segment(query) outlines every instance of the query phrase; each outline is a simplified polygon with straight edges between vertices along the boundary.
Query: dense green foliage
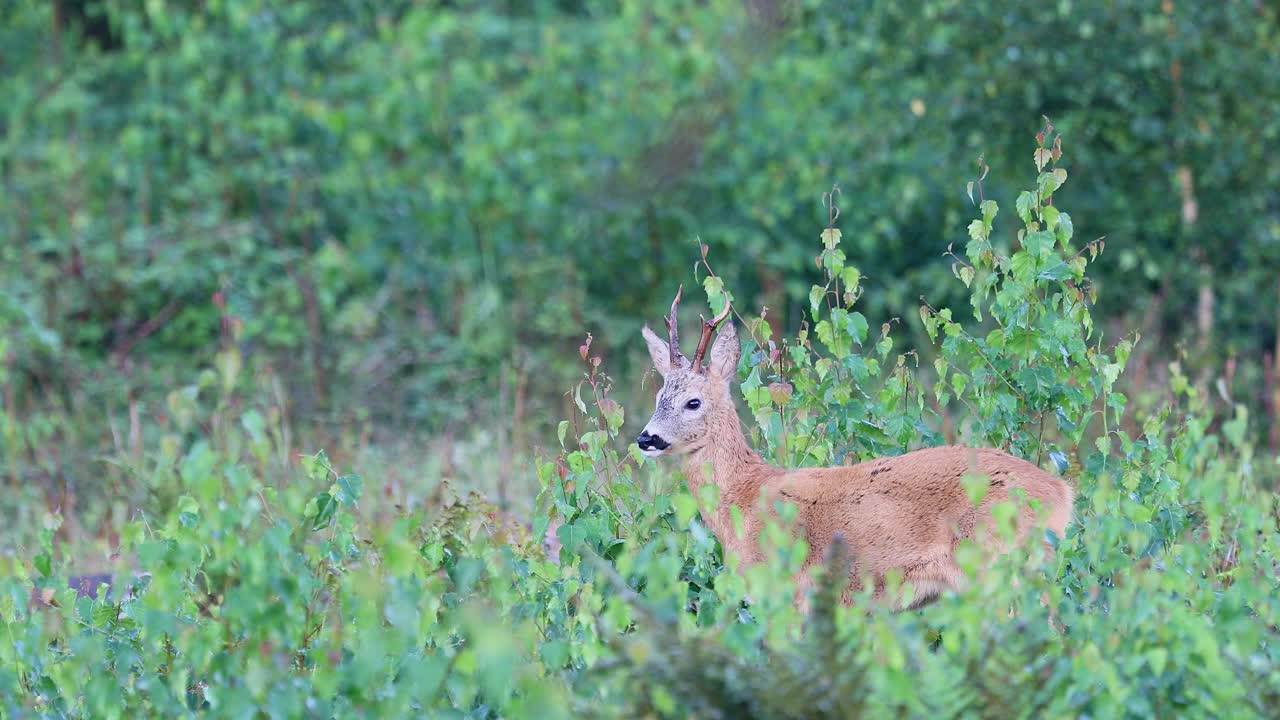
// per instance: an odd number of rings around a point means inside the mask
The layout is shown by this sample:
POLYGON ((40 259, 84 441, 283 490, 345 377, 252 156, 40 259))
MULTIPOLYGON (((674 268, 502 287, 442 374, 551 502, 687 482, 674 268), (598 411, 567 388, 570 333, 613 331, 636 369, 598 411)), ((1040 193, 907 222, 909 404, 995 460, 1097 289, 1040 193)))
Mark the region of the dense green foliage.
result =
MULTIPOLYGON (((864 309, 873 323, 914 316, 921 287, 941 288, 933 303, 962 303, 963 289, 943 283, 969 201, 961 191, 980 152, 996 170, 986 181, 989 194, 1007 193, 1005 170, 1025 160, 1022 129, 1045 114, 1073 138, 1075 167, 1088 181, 1069 185, 1063 199, 1081 213, 1080 237, 1107 236, 1113 260, 1094 273, 1107 317, 1146 336, 1140 378, 1158 388, 1168 378, 1162 359, 1187 352, 1186 369, 1203 392, 1223 376, 1222 407, 1244 401, 1262 418, 1274 412, 1257 392, 1276 333, 1276 267, 1280 266, 1280 167, 1272 154, 1280 133, 1280 24, 1271 4, 1080 0, 1019 6, 935 0, 920 3, 777 1, 293 2, 284 7, 259 0, 107 2, 11 2, 0 35, 4 72, 0 77, 0 381, 11 387, 3 431, 10 479, 84 474, 95 457, 121 449, 99 418, 163 413, 163 397, 233 336, 251 370, 284 378, 293 415, 470 434, 473 424, 498 430, 485 441, 524 447, 556 414, 582 327, 636 377, 634 330, 670 293, 666 279, 686 273, 698 238, 707 243, 746 307, 770 306, 775 333, 793 333, 806 312, 810 245, 794 229, 811 226, 820 189, 841 183, 846 251, 866 275, 864 309)), ((921 343, 922 330, 911 321, 902 330, 921 343)))
POLYGON ((653 717, 1268 717, 1280 706, 1280 510, 1278 503, 1280 300, 1280 21, 1273 3, 1070 0, 1040 4, 787 0, 303 1, 15 0, 0 22, 0 587, 0 718, 230 716, 653 717), (754 446, 784 467, 845 463, 955 441, 1002 448, 1070 478, 1079 491, 1074 524, 1045 569, 1016 552, 964 593, 914 613, 832 605, 833 583, 819 582, 812 616, 796 613, 789 577, 808 551, 782 524, 762 538, 770 562, 741 574, 703 524, 681 477, 637 454, 631 441, 653 393, 637 330, 660 313, 677 283, 700 284, 713 312, 732 300, 744 339, 738 398, 754 446), (118 579, 96 599, 66 588, 68 577, 103 571, 118 579), (1032 145, 1028 124, 1053 118, 1032 145))
MULTIPOLYGON (((11 643, 0 643, 0 714, 63 717, 243 716, 257 709, 272 717, 390 716, 515 717, 1268 717, 1280 701, 1280 543, 1273 460, 1255 456, 1245 411, 1212 429, 1202 396, 1174 369, 1175 400, 1132 433, 1122 429, 1126 399, 1115 387, 1130 353, 1127 339, 1112 345, 1094 326, 1087 269, 1101 246, 1077 241, 1059 191, 1068 174, 1055 133, 1047 129, 1036 148, 1036 183, 1015 197, 985 191, 954 272, 972 302, 926 306, 923 318, 939 361, 922 364, 888 325, 877 335, 858 308, 861 271, 848 261, 838 221, 820 234, 821 281, 810 290, 809 329, 785 340, 737 303, 749 332, 738 371, 759 448, 786 465, 824 464, 936 443, 937 407, 952 408, 969 438, 1067 469, 1079 491, 1075 520, 1049 568, 1030 564, 1016 551, 965 591, 918 612, 892 615, 864 604, 836 607, 832 582, 820 581, 811 616, 796 614, 789 578, 807 551, 784 527, 794 515, 785 505, 761 541, 769 562, 739 574, 697 517, 697 498, 634 449, 597 349, 585 342, 574 414, 560 426, 560 450, 537 464, 542 491, 532 535, 476 496, 455 497, 446 486, 422 508, 401 508, 392 482, 339 471, 323 453, 291 467, 279 417, 268 419, 237 393, 243 365, 225 359, 188 398, 193 432, 169 436, 152 467, 151 482, 177 496, 121 526, 114 564, 118 577, 144 572, 95 601, 61 589, 74 559, 55 539, 55 516, 22 558, 0 558, 0 622, 11 643), (562 548, 552 557, 535 541, 554 519, 562 548), (54 608, 29 604, 31 585, 53 591, 54 608), (1103 427, 1095 442, 1080 444, 1090 420, 1103 427), (997 232, 1017 238, 1012 248, 993 244, 997 232)), ((713 310, 729 300, 732 283, 700 273, 713 310)), ((974 548, 962 544, 957 558, 969 573, 977 568, 974 548)), ((965 487, 979 499, 986 484, 970 478, 965 487)), ((818 573, 839 576, 839 555, 818 573)))

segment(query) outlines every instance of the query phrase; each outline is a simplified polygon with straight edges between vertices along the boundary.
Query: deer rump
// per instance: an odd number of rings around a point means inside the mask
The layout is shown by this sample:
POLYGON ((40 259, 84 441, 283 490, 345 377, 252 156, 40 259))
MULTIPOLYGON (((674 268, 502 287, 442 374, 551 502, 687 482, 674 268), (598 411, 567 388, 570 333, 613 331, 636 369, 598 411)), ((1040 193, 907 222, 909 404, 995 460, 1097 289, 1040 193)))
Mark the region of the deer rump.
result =
MULTIPOLYGON (((846 466, 785 471, 768 478, 761 484, 769 507, 779 500, 797 505, 796 526, 812 548, 799 577, 802 593, 810 585, 808 567, 825 562, 835 537, 840 536, 851 554, 850 579, 843 599, 849 603, 862 588, 863 577, 875 581, 874 597, 883 599, 885 575, 896 570, 915 589, 910 603, 894 605, 902 611, 927 605, 944 592, 963 590, 967 579, 955 560, 956 547, 965 539, 974 539, 993 556, 1011 549, 992 523, 991 506, 1010 500, 1010 490, 1022 489, 1026 495, 1015 517, 1017 542, 1023 541, 1034 528, 1044 527, 1062 538, 1071 515, 1072 493, 1066 482, 1027 462, 997 450, 956 447, 938 447, 846 466), (987 477, 988 492, 975 506, 961 482, 966 473, 987 477), (1040 501, 1040 518, 1032 501, 1040 501)), ((759 548, 741 548, 748 561, 761 559, 759 548)), ((758 528, 744 538, 754 544, 758 528)), ((1053 550, 1044 544, 1046 558, 1053 550)))

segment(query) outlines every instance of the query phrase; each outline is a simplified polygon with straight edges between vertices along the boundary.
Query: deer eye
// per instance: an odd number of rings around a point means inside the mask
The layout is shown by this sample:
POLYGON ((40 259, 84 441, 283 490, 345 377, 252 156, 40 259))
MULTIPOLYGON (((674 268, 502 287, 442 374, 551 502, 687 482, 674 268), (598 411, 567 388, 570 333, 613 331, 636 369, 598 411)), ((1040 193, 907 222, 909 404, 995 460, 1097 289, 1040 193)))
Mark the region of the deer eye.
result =
POLYGON ((700 399, 695 398, 688 400, 685 404, 685 408, 689 410, 694 410, 698 409, 701 405, 700 399))

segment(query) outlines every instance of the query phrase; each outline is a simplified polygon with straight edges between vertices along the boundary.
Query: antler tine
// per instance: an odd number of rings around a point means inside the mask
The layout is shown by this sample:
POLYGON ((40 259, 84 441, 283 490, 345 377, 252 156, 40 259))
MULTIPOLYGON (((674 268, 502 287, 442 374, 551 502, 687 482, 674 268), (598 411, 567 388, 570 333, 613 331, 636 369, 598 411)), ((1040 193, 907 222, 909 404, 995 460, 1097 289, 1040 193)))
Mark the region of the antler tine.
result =
POLYGON ((677 308, 682 298, 682 285, 678 287, 677 293, 671 305, 669 316, 664 319, 668 332, 670 361, 673 367, 681 367, 688 363, 680 348, 679 340, 677 308))
POLYGON ((699 372, 702 368, 704 357, 712 335, 716 329, 731 313, 732 307, 726 300, 726 304, 723 310, 709 322, 699 316, 703 321, 702 333, 694 356, 692 368, 694 372, 699 372))

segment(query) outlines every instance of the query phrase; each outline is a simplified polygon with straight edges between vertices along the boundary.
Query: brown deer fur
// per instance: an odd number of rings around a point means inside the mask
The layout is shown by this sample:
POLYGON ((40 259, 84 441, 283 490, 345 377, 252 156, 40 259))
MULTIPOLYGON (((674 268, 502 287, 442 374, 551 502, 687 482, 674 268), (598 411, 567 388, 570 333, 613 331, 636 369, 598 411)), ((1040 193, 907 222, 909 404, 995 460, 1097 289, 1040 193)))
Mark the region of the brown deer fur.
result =
MULTIPOLYGON (((954 559, 958 543, 971 537, 992 554, 1008 550, 997 532, 986 532, 992 521, 991 506, 1010 499, 1010 491, 1020 487, 1027 497, 1016 519, 1016 536, 1021 541, 1039 524, 1031 500, 1043 505, 1041 523, 1062 538, 1071 518, 1073 494, 1069 484, 1030 463, 996 450, 949 447, 926 449, 849 466, 787 470, 769 465, 746 443, 731 393, 740 350, 732 321, 720 331, 704 368, 696 357, 692 364, 645 326, 643 333, 655 365, 663 378, 654 413, 638 440, 644 454, 655 457, 669 450, 683 457, 683 469, 695 498, 704 482, 713 483, 719 490, 719 504, 714 514, 703 513, 703 519, 727 551, 738 555, 745 566, 763 559, 757 538, 765 523, 757 509, 762 498, 770 509, 778 499, 798 506, 797 526, 810 544, 810 553, 797 582, 803 596, 809 581, 808 566, 823 562, 834 537, 840 534, 854 557, 845 601, 862 588, 861 577, 874 579, 874 596, 883 598, 885 574, 895 570, 915 589, 910 603, 893 602, 898 609, 921 607, 945 592, 963 589, 966 578, 954 559), (989 491, 975 508, 960 482, 965 474, 980 474, 988 477, 989 491), (742 511, 744 533, 736 534, 730 508, 736 504, 742 511)), ((719 323, 704 323, 705 336, 719 323)))

